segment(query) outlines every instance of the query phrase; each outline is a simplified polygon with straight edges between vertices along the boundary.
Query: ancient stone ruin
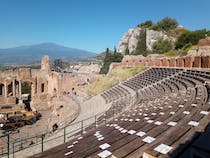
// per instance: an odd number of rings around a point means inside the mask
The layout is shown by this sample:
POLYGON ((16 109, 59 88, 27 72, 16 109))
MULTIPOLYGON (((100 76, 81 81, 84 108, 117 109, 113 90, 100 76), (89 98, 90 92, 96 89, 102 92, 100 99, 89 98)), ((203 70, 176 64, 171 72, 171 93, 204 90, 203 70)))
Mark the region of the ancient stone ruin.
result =
POLYGON ((197 47, 192 50, 190 50, 187 56, 166 57, 163 55, 153 54, 146 57, 145 57, 141 55, 136 56, 130 55, 126 55, 121 62, 122 63, 112 63, 110 70, 119 66, 145 66, 152 67, 150 66, 171 67, 176 67, 195 68, 210 68, 210 38, 208 37, 205 39, 201 39, 198 44, 197 47))
POLYGON ((19 104, 23 103, 22 102, 22 95, 23 97, 22 88, 22 84, 27 83, 30 85, 31 93, 31 100, 30 104, 35 107, 38 105, 40 106, 47 103, 52 100, 53 96, 59 98, 61 95, 62 80, 62 76, 55 72, 52 72, 50 68, 50 61, 48 56, 44 56, 42 59, 41 64, 41 69, 20 68, 16 69, 8 70, 4 70, 0 71, 0 105, 19 104))

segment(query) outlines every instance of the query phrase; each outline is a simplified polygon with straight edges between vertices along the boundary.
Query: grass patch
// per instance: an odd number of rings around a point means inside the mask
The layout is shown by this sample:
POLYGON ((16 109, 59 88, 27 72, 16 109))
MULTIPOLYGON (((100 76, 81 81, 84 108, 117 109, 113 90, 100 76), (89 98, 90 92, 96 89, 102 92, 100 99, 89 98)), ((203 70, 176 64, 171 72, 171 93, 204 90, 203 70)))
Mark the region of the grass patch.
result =
POLYGON ((90 95, 96 95, 110 88, 118 83, 118 81, 116 79, 108 77, 109 76, 104 76, 106 77, 98 77, 91 81, 89 85, 86 88, 87 93, 90 95))
POLYGON ((107 90, 117 84, 118 84, 119 81, 125 80, 140 72, 144 70, 144 67, 140 66, 132 67, 128 67, 122 66, 124 67, 119 67, 115 69, 107 76, 103 76, 97 77, 91 81, 90 82, 85 88, 86 92, 90 95, 96 95, 102 92, 107 90))
POLYGON ((133 67, 129 67, 121 66, 123 67, 119 67, 115 69, 111 72, 110 76, 116 78, 120 80, 125 80, 140 72, 144 70, 144 67, 140 66, 133 67))

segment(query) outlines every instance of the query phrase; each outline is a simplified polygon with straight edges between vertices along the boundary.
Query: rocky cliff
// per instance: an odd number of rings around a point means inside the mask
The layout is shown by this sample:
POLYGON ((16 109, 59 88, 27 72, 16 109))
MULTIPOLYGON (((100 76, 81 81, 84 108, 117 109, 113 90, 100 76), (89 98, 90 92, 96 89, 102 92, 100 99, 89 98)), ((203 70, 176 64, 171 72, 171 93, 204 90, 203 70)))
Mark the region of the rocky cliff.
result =
MULTIPOLYGON (((139 36, 141 32, 142 28, 138 27, 136 27, 131 29, 130 29, 124 34, 119 43, 118 49, 118 53, 119 52, 124 54, 126 51, 126 49, 128 49, 130 53, 136 50, 139 39, 139 36)), ((168 36, 162 31, 158 31, 150 30, 146 29, 146 44, 147 50, 152 50, 152 45, 159 39, 163 39, 176 40, 173 38, 168 36)))

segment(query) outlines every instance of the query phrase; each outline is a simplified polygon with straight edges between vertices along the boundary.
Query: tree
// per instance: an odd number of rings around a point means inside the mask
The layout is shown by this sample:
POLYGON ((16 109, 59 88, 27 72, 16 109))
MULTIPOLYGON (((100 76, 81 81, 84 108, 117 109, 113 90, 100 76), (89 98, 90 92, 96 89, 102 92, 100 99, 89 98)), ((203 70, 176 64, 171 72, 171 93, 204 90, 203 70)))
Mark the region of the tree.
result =
POLYGON ((136 49, 132 54, 135 55, 141 55, 139 54, 146 56, 147 53, 146 52, 147 47, 146 44, 146 29, 144 28, 142 29, 141 30, 139 36, 139 37, 136 49))
POLYGON ((160 54, 162 54, 166 52, 168 52, 168 51, 173 49, 173 45, 171 41, 166 39, 167 40, 159 39, 158 41, 154 42, 153 46, 152 50, 153 48, 153 52, 160 54))
POLYGON ((202 30, 190 31, 187 30, 183 32, 177 40, 175 44, 175 48, 177 49, 181 49, 185 47, 187 46, 185 45, 196 45, 200 39, 207 37, 205 36, 208 35, 208 31, 205 29, 202 30))
POLYGON ((109 67, 112 62, 121 62, 121 61, 123 57, 124 56, 120 53, 116 53, 118 52, 112 54, 109 50, 107 47, 105 57, 103 63, 103 65, 100 71, 100 74, 107 74, 109 70, 109 67))
POLYGON ((117 53, 116 46, 114 46, 114 53, 117 53))
POLYGON ((156 22, 158 23, 150 27, 150 29, 159 31, 164 30, 164 31, 168 31, 177 27, 178 26, 178 22, 176 21, 177 20, 169 17, 166 17, 164 18, 158 22, 156 22))
POLYGON ((182 49, 180 48, 185 47, 183 46, 187 44, 190 43, 190 37, 189 39, 191 32, 187 30, 186 30, 180 35, 182 36, 178 37, 177 41, 175 43, 175 48, 178 49, 182 49))
POLYGON ((113 58, 112 62, 121 62, 123 57, 124 56, 120 53, 115 53, 113 54, 113 58))
POLYGON ((55 59, 54 62, 54 66, 57 67, 62 68, 63 67, 63 63, 61 59, 55 59))
POLYGON ((109 65, 111 64, 112 59, 111 54, 108 47, 107 49, 106 47, 105 57, 103 63, 103 65, 99 73, 102 74, 106 74, 107 73, 109 69, 109 65))
POLYGON ((148 20, 144 22, 139 24, 138 27, 143 28, 148 28, 152 26, 153 24, 154 23, 150 20, 148 20))
POLYGON ((129 55, 130 53, 128 47, 127 47, 125 51, 125 55, 129 55))

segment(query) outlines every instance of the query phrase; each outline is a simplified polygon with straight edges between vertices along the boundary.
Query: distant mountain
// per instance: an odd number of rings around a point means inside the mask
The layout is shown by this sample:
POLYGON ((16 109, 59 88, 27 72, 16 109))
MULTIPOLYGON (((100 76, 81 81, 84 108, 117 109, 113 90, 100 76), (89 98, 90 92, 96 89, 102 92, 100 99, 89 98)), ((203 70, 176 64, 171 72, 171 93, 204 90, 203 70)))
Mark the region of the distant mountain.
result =
POLYGON ((74 48, 70 48, 53 43, 40 43, 42 44, 23 46, 17 47, 4 49, 0 49, 0 65, 8 65, 12 64, 16 65, 31 64, 40 63, 41 57, 44 55, 49 55, 50 59, 53 60, 57 58, 67 60, 77 60, 82 58, 94 56, 96 54, 95 53, 79 49, 74 48))

